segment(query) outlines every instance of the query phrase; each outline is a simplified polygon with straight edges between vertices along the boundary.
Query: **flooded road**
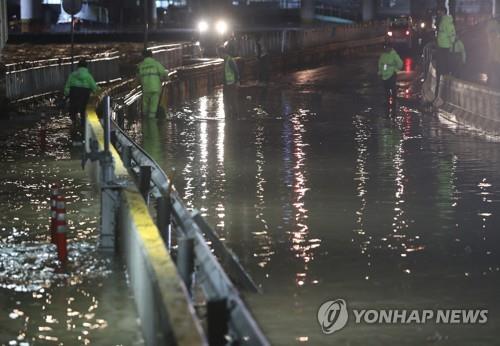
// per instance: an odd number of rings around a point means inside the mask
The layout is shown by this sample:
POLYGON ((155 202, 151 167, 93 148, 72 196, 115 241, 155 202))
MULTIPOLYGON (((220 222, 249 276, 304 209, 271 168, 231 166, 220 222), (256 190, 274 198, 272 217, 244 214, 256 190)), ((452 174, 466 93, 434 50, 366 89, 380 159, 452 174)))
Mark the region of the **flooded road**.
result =
POLYGON ((143 340, 137 320, 137 312, 126 281, 124 266, 113 257, 97 251, 99 212, 99 197, 92 189, 87 173, 81 169, 81 155, 79 149, 72 147, 69 141, 69 118, 51 119, 44 128, 41 121, 22 118, 15 121, 0 121, 0 165, 2 172, 0 176, 0 345, 143 345, 143 340), (49 220, 49 210, 50 184, 61 182, 66 200, 66 216, 68 224, 69 262, 65 271, 60 268, 55 247, 50 243, 49 220))
POLYGON ((176 167, 175 184, 189 207, 199 208, 239 257, 263 290, 263 295, 248 297, 251 308, 273 344, 400 345, 494 345, 500 325, 498 291, 500 280, 500 176, 500 146, 459 128, 449 127, 432 114, 422 114, 416 106, 413 89, 405 85, 400 90, 402 98, 396 117, 387 117, 383 103, 383 91, 376 75, 376 54, 336 61, 330 66, 297 72, 280 78, 265 93, 249 88, 245 89, 241 104, 243 120, 225 120, 221 92, 194 101, 177 110, 171 120, 146 120, 143 124, 134 123, 130 130, 167 172, 176 167), (410 324, 406 325, 355 324, 352 320, 342 331, 324 336, 317 321, 317 310, 324 301, 344 298, 351 309, 410 309, 469 308, 489 310, 488 323, 481 325, 410 324))

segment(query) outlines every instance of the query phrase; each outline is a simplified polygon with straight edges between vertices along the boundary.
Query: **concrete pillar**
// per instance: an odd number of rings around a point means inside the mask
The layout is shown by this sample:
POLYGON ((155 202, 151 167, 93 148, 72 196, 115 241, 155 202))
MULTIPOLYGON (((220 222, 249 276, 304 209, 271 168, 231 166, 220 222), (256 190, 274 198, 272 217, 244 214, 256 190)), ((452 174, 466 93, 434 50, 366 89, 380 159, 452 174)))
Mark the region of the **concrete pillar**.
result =
POLYGON ((150 0, 149 4, 150 12, 150 26, 154 28, 155 26, 156 28, 157 20, 157 10, 156 1, 154 0, 150 0))
POLYGON ((303 23, 312 23, 314 20, 315 5, 315 1, 313 0, 301 0, 301 19, 303 23))
POLYGON ((21 8, 20 12, 21 20, 29 20, 33 19, 34 15, 34 7, 33 0, 21 0, 21 8))
MULTIPOLYGON (((4 47, 7 41, 8 37, 8 24, 7 5, 7 1, 5 0, 0 0, 0 49, 1 51, 4 47)), ((1 95, 5 95, 0 91, 0 98, 1 100, 1 95)), ((0 83, 2 85, 4 85, 4 83, 0 83)), ((4 75, 3 73, 0 75, 4 75)))
POLYGON ((34 6, 33 0, 21 0, 20 5, 21 32, 28 32, 29 30, 31 21, 34 19, 34 6))
POLYGON ((362 20, 365 21, 370 21, 375 19, 375 1, 373 0, 363 0, 362 3, 362 20))

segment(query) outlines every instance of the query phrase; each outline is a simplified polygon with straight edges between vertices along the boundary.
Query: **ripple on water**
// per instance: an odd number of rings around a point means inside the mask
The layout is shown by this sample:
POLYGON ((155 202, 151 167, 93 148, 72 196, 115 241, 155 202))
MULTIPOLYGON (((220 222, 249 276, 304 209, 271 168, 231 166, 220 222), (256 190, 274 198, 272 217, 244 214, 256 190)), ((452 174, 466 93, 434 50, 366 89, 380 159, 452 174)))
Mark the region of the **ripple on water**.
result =
POLYGON ((61 269, 61 264, 58 259, 56 246, 52 244, 40 243, 26 243, 19 244, 0 244, 0 287, 18 292, 34 292, 60 285, 75 285, 87 279, 106 277, 111 274, 110 260, 101 258, 97 252, 97 245, 85 242, 76 242, 68 244, 68 263, 65 270, 61 269))

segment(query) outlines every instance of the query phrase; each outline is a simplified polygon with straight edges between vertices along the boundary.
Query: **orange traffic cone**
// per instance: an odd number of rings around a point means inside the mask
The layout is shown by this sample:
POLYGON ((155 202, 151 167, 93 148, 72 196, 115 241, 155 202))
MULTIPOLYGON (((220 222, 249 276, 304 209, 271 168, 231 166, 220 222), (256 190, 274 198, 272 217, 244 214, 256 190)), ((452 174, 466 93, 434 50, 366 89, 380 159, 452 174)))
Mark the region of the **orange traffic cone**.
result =
POLYGON ((63 195, 58 195, 56 199, 56 244, 58 253, 58 257, 62 264, 66 264, 67 260, 68 251, 67 250, 67 244, 66 233, 67 229, 66 218, 65 201, 63 195))
POLYGON ((60 188, 59 184, 55 183, 51 187, 50 207, 51 207, 50 215, 51 219, 50 228, 51 238, 51 242, 55 244, 56 242, 56 199, 57 197, 60 193, 60 188))

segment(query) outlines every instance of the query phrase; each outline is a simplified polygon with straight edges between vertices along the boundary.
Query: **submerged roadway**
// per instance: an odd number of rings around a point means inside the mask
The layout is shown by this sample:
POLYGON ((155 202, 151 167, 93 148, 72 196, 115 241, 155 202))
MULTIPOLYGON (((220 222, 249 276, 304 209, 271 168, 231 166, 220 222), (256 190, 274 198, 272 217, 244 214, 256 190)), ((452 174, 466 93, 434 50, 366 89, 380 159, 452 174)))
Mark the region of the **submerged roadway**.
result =
POLYGON ((273 344, 288 345, 299 343, 351 345, 494 344, 500 308, 497 297, 500 280, 500 236, 498 232, 500 193, 500 147, 478 134, 443 122, 434 114, 422 112, 418 99, 419 74, 411 57, 407 56, 399 84, 400 101, 395 116, 387 116, 384 104, 382 87, 376 75, 378 53, 371 52, 356 57, 338 58, 327 66, 291 73, 275 79, 267 89, 243 86, 240 97, 240 120, 225 119, 221 90, 173 109, 166 120, 130 120, 127 129, 168 172, 176 168, 175 184, 189 207, 200 209, 234 251, 262 288, 263 295, 247 297, 255 315, 273 344), (332 335, 323 335, 317 320, 318 308, 324 301, 345 298, 349 309, 489 309, 488 321, 485 325, 421 324, 385 325, 349 322, 345 328, 332 335))

